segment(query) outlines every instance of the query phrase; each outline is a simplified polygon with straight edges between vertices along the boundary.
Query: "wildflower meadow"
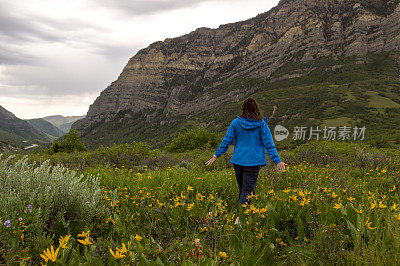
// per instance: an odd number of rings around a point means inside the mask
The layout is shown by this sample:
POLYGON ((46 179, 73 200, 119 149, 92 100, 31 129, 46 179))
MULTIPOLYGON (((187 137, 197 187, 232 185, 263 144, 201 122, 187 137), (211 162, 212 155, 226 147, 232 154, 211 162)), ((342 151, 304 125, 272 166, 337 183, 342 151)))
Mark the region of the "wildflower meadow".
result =
POLYGON ((393 265, 400 264, 400 200, 399 195, 400 151, 392 149, 377 149, 353 143, 312 142, 280 154, 290 166, 281 174, 271 165, 262 168, 255 194, 250 196, 250 204, 244 206, 240 224, 236 226, 238 190, 233 169, 229 163, 229 153, 214 166, 206 168, 202 159, 212 154, 212 150, 194 151, 186 154, 164 155, 171 156, 160 165, 144 160, 133 165, 106 163, 71 168, 58 157, 56 164, 51 158, 43 158, 44 162, 28 156, 19 158, 2 156, 0 163, 0 263, 28 265, 42 264, 51 265, 177 265, 215 265, 219 264, 250 265, 293 264, 321 265, 332 264, 380 264, 393 265))

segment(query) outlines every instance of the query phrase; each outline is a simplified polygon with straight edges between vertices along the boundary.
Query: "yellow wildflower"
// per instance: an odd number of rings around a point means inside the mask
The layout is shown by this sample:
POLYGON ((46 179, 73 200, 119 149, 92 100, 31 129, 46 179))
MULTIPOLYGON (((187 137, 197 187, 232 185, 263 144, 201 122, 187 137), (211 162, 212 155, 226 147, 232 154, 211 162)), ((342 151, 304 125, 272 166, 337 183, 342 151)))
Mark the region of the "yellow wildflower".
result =
POLYGON ((266 212, 268 207, 266 206, 263 208, 259 209, 259 213, 261 214, 266 212))
POLYGON ((118 252, 122 253, 120 254, 127 253, 128 250, 127 249, 125 244, 123 242, 122 244, 122 248, 121 249, 117 248, 116 248, 118 252))
POLYGON ((135 239, 140 242, 141 240, 142 242, 142 237, 137 234, 136 233, 135 239))
POLYGON ((302 206, 306 205, 310 203, 310 199, 304 198, 303 199, 300 203, 301 207, 302 206))
POLYGON ((297 196, 293 195, 294 196, 289 196, 289 198, 296 202, 297 200, 297 196))
POLYGON ((357 213, 362 214, 362 210, 361 209, 359 210, 355 209, 357 213))
POLYGON ((59 244, 61 248, 67 248, 67 245, 69 240, 71 236, 72 235, 68 235, 64 237, 61 236, 59 240, 59 244))
POLYGON ((376 203, 375 199, 373 203, 371 203, 371 210, 375 209, 377 205, 377 201, 376 203))
POLYGON ((79 239, 77 241, 84 245, 90 245, 94 243, 90 242, 89 237, 87 237, 83 240, 79 239))
POLYGON ((368 217, 366 222, 365 225, 368 229, 373 230, 377 229, 375 228, 377 227, 372 227, 371 224, 372 226, 372 222, 369 222, 369 217, 368 217))
POLYGON ((83 230, 82 233, 77 235, 77 237, 81 237, 86 238, 89 236, 90 231, 84 232, 83 230))
POLYGON ((381 200, 379 203, 379 208, 386 208, 387 207, 381 200))
POLYGON ((186 209, 188 210, 186 211, 191 211, 194 205, 194 203, 191 204, 190 203, 186 209))
POLYGON ((343 206, 341 202, 337 203, 335 203, 333 208, 335 209, 339 209, 343 206))
POLYGON ((395 218, 400 221, 400 212, 398 215, 394 215, 395 218))
POLYGON ((283 190, 284 193, 288 193, 292 190, 289 188, 285 188, 287 189, 283 190))
POLYGON ((193 189, 194 188, 188 185, 187 189, 188 191, 192 191, 193 189))
POLYGON ((219 254, 220 257, 223 258, 227 258, 227 256, 226 252, 224 252, 220 251, 219 254))
POLYGON ((375 194, 376 193, 368 192, 368 195, 369 193, 368 199, 370 199, 374 198, 375 194))
POLYGON ((45 254, 40 254, 40 256, 44 259, 47 264, 48 260, 51 260, 53 262, 55 262, 56 261, 59 250, 59 248, 55 249, 57 250, 55 252, 53 246, 51 246, 51 248, 43 251, 44 253, 45 254))
POLYGON ((349 202, 354 202, 355 200, 355 198, 354 198, 350 196, 349 198, 348 196, 347 200, 351 201, 349 202))
POLYGON ((397 206, 399 205, 397 204, 395 202, 391 208, 392 210, 397 211, 398 210, 397 206))
POLYGON ((332 194, 332 198, 336 198, 338 196, 334 191, 332 194))
POLYGON ((200 193, 197 193, 196 198, 196 199, 202 201, 200 200, 204 200, 202 199, 206 196, 204 196, 200 193))
POLYGON ((120 259, 125 257, 125 255, 120 253, 121 252, 115 251, 115 254, 111 248, 109 249, 112 256, 116 259, 120 259))
POLYGON ((285 246, 287 245, 283 242, 281 238, 276 238, 276 243, 277 241, 280 245, 285 246))

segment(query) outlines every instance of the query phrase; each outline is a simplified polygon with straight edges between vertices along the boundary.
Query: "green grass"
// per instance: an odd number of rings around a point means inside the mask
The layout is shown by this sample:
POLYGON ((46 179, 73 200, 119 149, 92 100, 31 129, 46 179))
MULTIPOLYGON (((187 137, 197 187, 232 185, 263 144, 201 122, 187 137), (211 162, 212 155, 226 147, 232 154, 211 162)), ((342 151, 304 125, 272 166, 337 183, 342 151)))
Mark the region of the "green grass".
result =
POLYGON ((345 126, 349 126, 354 125, 356 121, 350 118, 346 117, 341 117, 339 118, 329 119, 323 120, 322 126, 333 127, 345 126))
POLYGON ((368 104, 369 107, 375 108, 381 110, 381 111, 386 108, 400 108, 400 104, 397 103, 388 98, 384 97, 379 95, 379 92, 375 91, 367 91, 366 94, 367 95, 370 97, 368 104))
POLYGON ((356 96, 353 95, 352 92, 348 91, 346 94, 345 99, 349 100, 350 101, 356 101, 357 100, 356 96))
MULTIPOLYGON (((232 264, 255 265, 278 264, 310 264, 315 265, 338 264, 375 264, 396 265, 400 263, 400 202, 397 179, 400 169, 400 151, 392 149, 375 149, 365 145, 337 142, 310 142, 291 151, 281 152, 281 157, 290 165, 285 173, 276 172, 273 167, 269 166, 261 170, 255 195, 251 199, 251 205, 244 208, 239 227, 233 224, 237 214, 236 205, 238 190, 233 170, 227 163, 225 168, 205 168, 201 161, 195 161, 188 165, 175 164, 167 167, 153 169, 146 166, 135 169, 122 166, 98 166, 82 170, 83 178, 85 182, 97 177, 103 189, 101 203, 96 217, 89 226, 79 229, 90 232, 88 238, 91 244, 85 245, 77 241, 85 238, 73 233, 65 249, 61 249, 56 261, 63 264, 123 265, 128 264, 187 265, 232 264), (127 250, 121 253, 125 256, 115 260, 110 251, 123 250, 123 245, 127 246, 127 250)), ((39 253, 29 254, 24 241, 20 241, 19 249, 0 251, 3 256, 1 263, 17 263, 28 257, 34 264, 45 263, 39 253)), ((51 242, 35 243, 43 248, 59 247, 58 235, 51 242)), ((194 150, 192 156, 199 157, 194 150)), ((18 234, 10 239, 17 240, 18 234)), ((190 154, 182 154, 184 159, 190 154)), ((210 151, 203 151, 208 156, 210 151)), ((0 217, 2 221, 7 217, 0 217)))

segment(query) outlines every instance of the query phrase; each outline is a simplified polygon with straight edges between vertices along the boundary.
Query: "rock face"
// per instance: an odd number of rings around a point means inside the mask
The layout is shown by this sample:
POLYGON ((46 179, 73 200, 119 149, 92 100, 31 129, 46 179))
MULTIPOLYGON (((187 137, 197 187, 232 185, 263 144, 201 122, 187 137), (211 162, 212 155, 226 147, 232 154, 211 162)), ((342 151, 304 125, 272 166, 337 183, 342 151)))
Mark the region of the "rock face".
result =
MULTIPOLYGON (((216 29, 200 28, 186 35, 176 38, 154 43, 139 52, 131 58, 116 81, 106 88, 90 107, 86 117, 74 123, 73 127, 81 134, 88 134, 99 124, 114 120, 119 112, 129 115, 146 112, 148 120, 157 115, 164 115, 167 120, 182 115, 187 116, 216 107, 225 102, 236 101, 259 89, 257 81, 274 81, 306 75, 309 70, 299 69, 292 73, 276 74, 278 69, 291 62, 311 62, 316 59, 326 57, 334 58, 355 56, 361 59, 367 54, 388 51, 400 51, 400 0, 379 1, 375 0, 282 0, 275 8, 254 18, 241 22, 223 25, 216 29), (242 79, 244 85, 238 85, 242 79)), ((341 66, 331 65, 332 69, 341 66)))

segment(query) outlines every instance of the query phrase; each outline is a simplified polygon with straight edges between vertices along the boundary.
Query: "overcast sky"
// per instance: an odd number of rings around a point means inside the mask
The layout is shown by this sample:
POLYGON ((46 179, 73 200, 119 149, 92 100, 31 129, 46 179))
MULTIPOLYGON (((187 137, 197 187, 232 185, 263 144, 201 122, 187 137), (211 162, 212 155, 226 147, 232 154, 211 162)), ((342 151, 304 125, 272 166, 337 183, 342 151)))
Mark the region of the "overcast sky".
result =
POLYGON ((34 118, 59 114, 67 116, 76 115, 85 115, 89 106, 106 87, 117 78, 130 57, 153 42, 183 35, 201 27, 215 28, 222 24, 248 19, 266 11, 277 5, 278 0, 72 0, 0 0, 0 105, 13 113, 20 118, 34 118))

